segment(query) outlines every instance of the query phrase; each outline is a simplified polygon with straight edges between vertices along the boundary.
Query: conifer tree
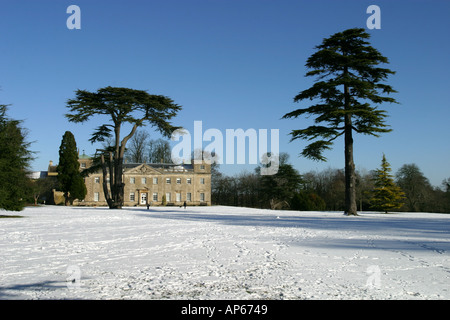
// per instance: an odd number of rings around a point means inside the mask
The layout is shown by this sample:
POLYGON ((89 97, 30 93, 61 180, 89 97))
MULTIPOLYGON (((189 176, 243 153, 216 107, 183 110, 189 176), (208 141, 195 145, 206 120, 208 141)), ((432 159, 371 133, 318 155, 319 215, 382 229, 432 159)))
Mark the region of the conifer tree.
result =
POLYGON ((291 131, 292 140, 298 139, 315 140, 304 148, 301 155, 310 159, 324 161, 323 151, 330 149, 334 140, 343 135, 345 144, 345 214, 350 215, 357 215, 356 198, 356 180, 355 165, 353 157, 353 132, 375 136, 390 131, 385 123, 386 111, 378 109, 377 105, 387 102, 392 103, 397 102, 392 98, 380 95, 396 92, 391 86, 382 83, 394 71, 378 67, 379 64, 388 63, 388 59, 382 55, 365 40, 371 36, 363 29, 354 28, 337 33, 326 39, 317 47, 318 51, 308 58, 306 65, 311 70, 305 75, 318 77, 315 83, 311 88, 302 91, 294 99, 295 103, 304 100, 317 102, 310 107, 298 109, 284 115, 283 118, 296 118, 302 116, 315 116, 315 124, 305 129, 291 131))
POLYGON ((257 167, 256 171, 260 178, 259 184, 261 195, 261 200, 270 204, 270 208, 273 209, 280 208, 285 206, 288 207, 291 200, 300 189, 303 180, 300 174, 292 165, 288 163, 289 156, 286 152, 279 155, 279 167, 277 173, 272 175, 260 175, 261 169, 263 167, 257 167))
POLYGON ((391 170, 390 165, 387 161, 385 156, 383 153, 381 168, 376 170, 373 178, 374 182, 374 188, 372 192, 372 196, 370 200, 371 207, 377 210, 380 210, 386 213, 391 210, 401 208, 404 202, 405 195, 401 188, 395 184, 393 177, 394 176, 390 174, 391 170))
POLYGON ((106 200, 110 209, 121 209, 124 203, 124 193, 123 170, 124 156, 127 142, 132 138, 138 128, 150 124, 165 136, 169 136, 174 131, 180 128, 172 125, 170 121, 182 107, 176 104, 169 97, 149 94, 145 91, 126 88, 108 86, 100 89, 95 92, 91 92, 84 90, 76 90, 76 99, 69 99, 67 105, 71 113, 65 114, 70 122, 83 123, 87 121, 93 116, 106 115, 112 123, 107 123, 100 126, 93 132, 90 142, 103 142, 109 138, 113 138, 114 145, 109 148, 97 150, 100 154, 100 161, 103 177, 103 189, 106 200), (133 126, 128 134, 122 138, 121 131, 126 124, 133 126), (109 179, 109 188, 107 183, 109 179))
POLYGON ((30 162, 32 159, 32 153, 29 149, 30 142, 26 142, 26 135, 25 131, 21 126, 21 122, 17 120, 9 119, 6 114, 7 110, 7 105, 0 105, 0 208, 13 211, 21 211, 25 205, 25 200, 31 192, 29 181, 27 175, 30 162))
POLYGON ((65 205, 72 205, 75 199, 83 200, 85 197, 87 192, 84 180, 79 170, 80 165, 78 161, 78 153, 75 139, 73 135, 70 131, 66 131, 63 136, 59 151, 59 163, 57 169, 58 175, 58 179, 61 188, 64 193, 65 201, 65 205))

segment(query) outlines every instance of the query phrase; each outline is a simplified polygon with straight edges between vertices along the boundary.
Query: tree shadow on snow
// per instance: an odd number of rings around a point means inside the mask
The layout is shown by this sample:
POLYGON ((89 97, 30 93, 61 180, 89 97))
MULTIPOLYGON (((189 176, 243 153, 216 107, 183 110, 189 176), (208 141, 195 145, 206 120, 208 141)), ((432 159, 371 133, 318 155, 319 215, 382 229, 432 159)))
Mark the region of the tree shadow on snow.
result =
POLYGON ((67 286, 60 281, 44 281, 40 282, 26 284, 17 284, 8 286, 0 287, 0 299, 20 299, 24 295, 23 291, 46 291, 55 290, 63 288, 67 288, 67 286))
POLYGON ((341 214, 322 216, 312 217, 310 213, 302 217, 302 212, 298 212, 294 215, 277 215, 276 211, 267 210, 267 214, 263 213, 253 214, 246 214, 242 212, 232 213, 218 213, 191 211, 189 209, 149 210, 142 209, 143 213, 137 213, 137 215, 151 219, 167 219, 172 220, 212 222, 227 225, 278 228, 294 228, 327 231, 340 231, 349 233, 349 238, 334 238, 326 233, 322 240, 318 234, 307 241, 295 238, 295 232, 290 232, 285 241, 293 245, 320 246, 334 248, 375 249, 382 247, 402 250, 406 245, 409 249, 424 250, 430 250, 440 254, 450 251, 450 244, 448 240, 450 233, 450 218, 413 218, 403 215, 364 214, 358 217, 348 217, 341 214), (382 235, 396 236, 398 240, 382 239, 382 235), (372 237, 376 239, 376 243, 367 240, 372 237), (415 241, 409 241, 412 237, 415 241))

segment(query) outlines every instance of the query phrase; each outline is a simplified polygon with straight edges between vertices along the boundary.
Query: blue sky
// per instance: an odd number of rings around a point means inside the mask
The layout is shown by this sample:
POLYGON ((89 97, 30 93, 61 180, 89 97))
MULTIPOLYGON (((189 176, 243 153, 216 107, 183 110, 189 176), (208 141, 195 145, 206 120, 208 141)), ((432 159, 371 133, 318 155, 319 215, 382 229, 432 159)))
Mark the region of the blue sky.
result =
MULTIPOLYGON (((79 148, 89 154, 94 153, 97 146, 88 141, 93 128, 104 122, 105 118, 96 118, 85 124, 68 123, 64 116, 67 111, 66 102, 78 88, 93 91, 106 86, 123 86, 169 96, 184 108, 173 122, 193 132, 194 120, 203 121, 203 129, 216 128, 225 133, 225 129, 280 129, 280 151, 290 153, 290 162, 301 172, 344 167, 343 140, 336 141, 333 150, 325 153, 328 163, 317 162, 297 157, 307 142, 301 141, 290 142, 289 131, 311 125, 311 119, 280 120, 284 114, 307 104, 293 103, 293 96, 312 85, 312 79, 305 77, 305 62, 324 38, 349 28, 358 27, 366 28, 367 7, 374 3, 381 8, 381 29, 367 30, 371 35, 371 44, 390 60, 389 68, 398 72, 387 81, 399 92, 393 96, 401 105, 382 105, 389 115, 387 121, 394 131, 379 138, 360 136, 355 137, 355 160, 357 168, 369 170, 379 167, 384 152, 394 171, 404 164, 416 163, 434 185, 440 185, 443 179, 450 177, 450 110, 450 44, 448 32, 450 28, 450 1, 371 1, 359 0, 319 1, 283 0, 114 0, 110 1, 56 0, 25 1, 1 0, 0 5, 0 104, 11 104, 9 115, 16 119, 22 119, 37 157, 31 169, 46 170, 49 160, 58 161, 58 150, 63 133, 68 130, 74 134, 79 148), (70 30, 66 27, 67 7, 74 4, 81 8, 81 30, 70 30)), ((245 165, 224 165, 221 170, 230 174, 253 168, 245 165)), ((149 128, 152 138, 159 138, 158 134, 149 128)))

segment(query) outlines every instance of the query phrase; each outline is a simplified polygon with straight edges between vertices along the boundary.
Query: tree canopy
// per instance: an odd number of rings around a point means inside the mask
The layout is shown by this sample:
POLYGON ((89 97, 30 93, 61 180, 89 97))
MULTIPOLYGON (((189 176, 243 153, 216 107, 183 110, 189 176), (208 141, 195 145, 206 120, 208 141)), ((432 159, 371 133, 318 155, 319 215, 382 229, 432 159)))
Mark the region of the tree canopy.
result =
POLYGON ((397 184, 400 186, 407 196, 405 205, 408 211, 424 211, 428 209, 426 204, 430 198, 432 198, 433 189, 428 179, 424 175, 417 165, 413 163, 414 164, 405 164, 396 172, 397 184))

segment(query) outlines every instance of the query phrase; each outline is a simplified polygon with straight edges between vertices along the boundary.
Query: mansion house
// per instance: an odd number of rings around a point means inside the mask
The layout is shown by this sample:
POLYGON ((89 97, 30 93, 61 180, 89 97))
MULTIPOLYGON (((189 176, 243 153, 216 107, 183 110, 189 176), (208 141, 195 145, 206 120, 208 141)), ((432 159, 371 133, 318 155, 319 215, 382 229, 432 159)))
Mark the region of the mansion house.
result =
MULTIPOLYGON (((139 164, 127 163, 123 163, 124 199, 124 206, 140 206, 171 205, 182 206, 185 201, 187 205, 211 205, 211 165, 207 163, 203 162, 199 164, 159 164, 137 163, 139 164)), ((81 201, 76 200, 73 205, 102 206, 107 205, 103 191, 103 174, 100 170, 84 178, 87 190, 86 198, 81 201)), ((88 169, 92 164, 92 159, 84 154, 79 156, 80 170, 88 169)), ((51 161, 48 170, 48 176, 57 176, 56 168, 51 161)))

